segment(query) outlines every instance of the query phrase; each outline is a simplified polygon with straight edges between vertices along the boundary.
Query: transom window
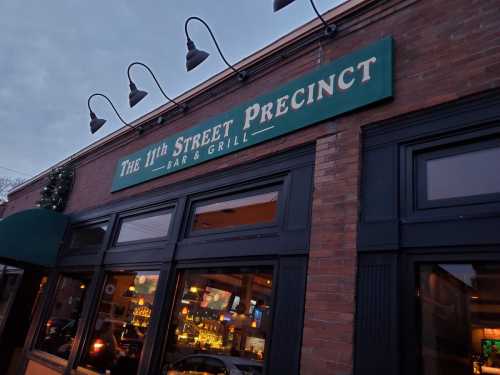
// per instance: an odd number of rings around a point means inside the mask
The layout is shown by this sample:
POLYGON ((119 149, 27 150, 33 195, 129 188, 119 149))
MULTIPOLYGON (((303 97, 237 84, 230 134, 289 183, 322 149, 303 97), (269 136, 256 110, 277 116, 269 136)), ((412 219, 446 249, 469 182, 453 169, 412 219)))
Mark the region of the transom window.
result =
POLYGON ((227 196, 222 199, 208 201, 196 203, 194 208, 192 224, 192 231, 224 230, 247 226, 252 226, 262 224, 270 224, 276 222, 278 214, 278 206, 279 192, 278 188, 275 188, 262 191, 244 194, 227 196))
POLYGON ((121 219, 118 236, 115 244, 121 244, 131 242, 140 241, 163 238, 168 236, 170 225, 172 218, 172 213, 169 211, 159 211, 155 212, 121 219))
POLYGON ((108 227, 108 223, 101 223, 89 225, 76 227, 72 228, 71 234, 70 247, 69 245, 70 250, 99 250, 103 243, 106 232, 108 227))
POLYGON ((485 141, 479 141, 442 146, 438 149, 423 150, 417 154, 418 190, 418 208, 430 208, 446 206, 455 206, 473 203, 484 203, 500 200, 500 139, 496 138, 485 141))

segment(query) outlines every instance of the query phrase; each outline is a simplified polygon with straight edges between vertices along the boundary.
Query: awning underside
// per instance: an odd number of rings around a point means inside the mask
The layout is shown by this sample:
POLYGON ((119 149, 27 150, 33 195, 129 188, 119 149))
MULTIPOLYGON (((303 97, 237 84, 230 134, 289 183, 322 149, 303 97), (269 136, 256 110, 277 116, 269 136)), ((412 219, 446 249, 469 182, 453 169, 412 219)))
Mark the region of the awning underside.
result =
POLYGON ((55 266, 58 252, 69 220, 67 216, 45 209, 29 209, 9 216, 0 222, 0 262, 13 265, 28 264, 49 267, 55 266))

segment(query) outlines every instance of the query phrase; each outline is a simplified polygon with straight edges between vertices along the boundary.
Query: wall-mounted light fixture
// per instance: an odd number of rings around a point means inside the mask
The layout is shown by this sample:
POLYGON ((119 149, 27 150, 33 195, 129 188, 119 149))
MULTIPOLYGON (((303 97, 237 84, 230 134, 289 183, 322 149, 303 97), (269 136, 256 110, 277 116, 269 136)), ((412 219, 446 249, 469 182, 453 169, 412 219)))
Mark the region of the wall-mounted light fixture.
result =
POLYGON ((237 75, 240 81, 244 81, 248 76, 246 71, 236 69, 236 68, 227 61, 222 52, 212 31, 209 26, 205 21, 198 17, 192 16, 187 19, 185 23, 185 32, 187 40, 187 45, 188 51, 186 57, 186 67, 187 71, 190 71, 207 59, 209 53, 202 50, 197 49, 194 43, 191 39, 188 32, 188 25, 190 21, 195 20, 199 21, 207 28, 222 59, 228 67, 232 69, 237 75))
POLYGON ((115 107, 111 101, 106 95, 99 93, 95 93, 90 95, 88 99, 88 108, 90 112, 90 117, 91 119, 90 124, 90 128, 92 135, 96 132, 106 123, 105 119, 98 118, 91 108, 90 103, 91 99, 96 96, 100 96, 106 99, 113 109, 115 113, 122 123, 130 128, 138 130, 140 134, 144 131, 142 127, 136 127, 132 126, 124 120, 118 112, 115 107))
MULTIPOLYGON (((325 35, 329 36, 333 36, 336 32, 337 31, 337 27, 334 23, 328 24, 319 12, 314 3, 313 0, 309 0, 316 14, 325 26, 325 35)), ((274 0, 273 4, 274 12, 276 12, 285 7, 291 3, 295 1, 296 0, 274 0)))
POLYGON ((153 78, 163 96, 169 101, 173 103, 184 111, 187 110, 187 105, 183 103, 179 103, 167 96, 157 79, 152 70, 145 64, 141 62, 133 62, 128 66, 127 71, 129 82, 130 91, 129 96, 129 103, 130 107, 133 107, 143 99, 148 93, 145 91, 137 89, 137 87, 131 78, 131 68, 136 65, 141 66, 147 70, 153 78))

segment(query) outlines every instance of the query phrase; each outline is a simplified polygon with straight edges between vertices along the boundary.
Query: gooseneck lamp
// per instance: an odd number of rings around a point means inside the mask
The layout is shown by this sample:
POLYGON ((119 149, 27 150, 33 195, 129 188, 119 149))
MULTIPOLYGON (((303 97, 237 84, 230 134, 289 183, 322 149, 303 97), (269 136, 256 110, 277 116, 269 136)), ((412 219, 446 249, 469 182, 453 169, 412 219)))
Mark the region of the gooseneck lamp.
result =
POLYGON ((185 23, 185 32, 187 40, 187 45, 188 51, 186 57, 186 67, 187 71, 190 71, 199 65, 209 57, 209 53, 202 50, 197 49, 194 43, 191 39, 188 32, 188 25, 191 20, 196 20, 202 23, 207 29, 210 34, 215 45, 222 59, 228 67, 234 71, 237 75, 239 80, 243 81, 248 77, 246 71, 240 70, 237 69, 226 60, 214 35, 208 24, 202 19, 196 16, 192 16, 187 19, 185 23))
MULTIPOLYGON (((309 0, 318 18, 321 20, 325 27, 325 34, 328 36, 333 36, 335 33, 337 29, 336 25, 334 23, 330 24, 328 24, 319 12, 313 0, 309 0)), ((285 7, 291 3, 295 1, 296 0, 274 0, 273 6, 274 10, 274 12, 276 12, 285 7)))
POLYGON ((105 119, 98 118, 91 108, 90 103, 91 99, 96 96, 100 96, 106 99, 113 109, 115 113, 122 123, 128 127, 133 129, 137 129, 141 134, 143 130, 142 127, 136 127, 132 126, 124 120, 118 112, 110 99, 106 95, 99 93, 95 93, 90 95, 87 102, 91 120, 90 123, 90 128, 92 135, 96 132, 106 123, 105 119))
POLYGON ((129 65, 127 71, 129 82, 130 93, 129 94, 129 103, 130 107, 134 107, 138 103, 145 97, 149 94, 145 91, 137 89, 137 87, 131 78, 131 68, 136 65, 141 66, 147 70, 153 78, 163 96, 169 101, 173 103, 184 111, 187 110, 187 105, 183 103, 179 103, 167 96, 165 92, 158 81, 152 70, 145 64, 141 62, 134 62, 129 65))

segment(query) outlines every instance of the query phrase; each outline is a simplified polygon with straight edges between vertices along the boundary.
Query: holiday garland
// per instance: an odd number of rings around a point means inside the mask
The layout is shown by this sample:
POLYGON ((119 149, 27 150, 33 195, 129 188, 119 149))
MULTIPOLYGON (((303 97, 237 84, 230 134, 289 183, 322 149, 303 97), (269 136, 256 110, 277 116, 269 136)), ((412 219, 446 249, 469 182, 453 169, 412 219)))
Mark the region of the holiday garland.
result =
POLYGON ((74 174, 73 168, 69 166, 64 166, 62 167, 56 168, 49 172, 46 185, 41 192, 41 198, 38 204, 39 207, 55 211, 62 212, 66 205, 72 187, 74 174))

